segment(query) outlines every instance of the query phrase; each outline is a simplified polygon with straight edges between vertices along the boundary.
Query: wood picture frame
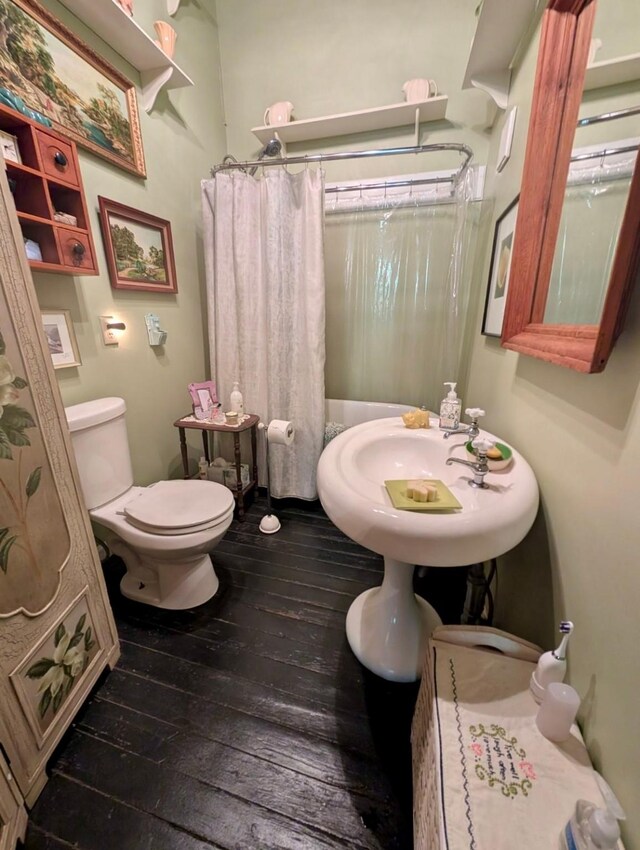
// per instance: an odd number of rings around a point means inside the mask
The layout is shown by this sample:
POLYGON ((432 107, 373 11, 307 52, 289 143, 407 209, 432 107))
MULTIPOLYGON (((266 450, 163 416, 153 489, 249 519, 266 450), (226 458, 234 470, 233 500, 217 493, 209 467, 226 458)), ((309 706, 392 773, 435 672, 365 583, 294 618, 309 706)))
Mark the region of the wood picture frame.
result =
POLYGON ((173 294, 178 291, 170 221, 152 215, 99 196, 100 221, 111 285, 114 289, 146 291, 173 294))
POLYGON ((70 310, 53 309, 42 309, 41 313, 44 332, 54 369, 81 366, 81 360, 70 312, 70 310))
POLYGON ((2 148, 2 155, 5 160, 21 164, 22 162, 18 140, 16 136, 3 130, 0 130, 0 144, 2 148))
POLYGON ((46 127, 50 127, 93 153, 138 176, 146 177, 145 166, 135 87, 131 82, 87 45, 35 0, 0 0, 0 26, 5 32, 5 42, 10 46, 0 54, 0 102, 46 127))
POLYGON ((513 200, 496 221, 492 246, 491 261, 483 316, 481 333, 486 336, 501 338, 503 321, 508 292, 519 198, 519 196, 513 200))

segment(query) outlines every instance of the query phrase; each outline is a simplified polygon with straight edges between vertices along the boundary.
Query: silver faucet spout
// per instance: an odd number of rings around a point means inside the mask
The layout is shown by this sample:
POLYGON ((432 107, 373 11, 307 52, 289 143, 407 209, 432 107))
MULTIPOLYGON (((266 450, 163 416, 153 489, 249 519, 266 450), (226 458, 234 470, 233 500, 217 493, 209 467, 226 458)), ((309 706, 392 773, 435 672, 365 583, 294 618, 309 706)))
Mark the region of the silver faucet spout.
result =
POLYGON ((474 439, 479 435, 480 431, 477 422, 473 421, 471 425, 467 426, 463 425, 452 431, 448 431, 444 433, 444 438, 445 440, 453 436, 459 436, 463 435, 469 437, 470 439, 474 439))
POLYGON ((453 458, 446 459, 446 466, 455 463, 463 465, 473 470, 474 474, 473 480, 469 481, 469 485, 473 487, 486 489, 489 485, 484 482, 484 477, 489 471, 487 459, 485 454, 479 454, 478 461, 468 461, 463 459, 453 458))

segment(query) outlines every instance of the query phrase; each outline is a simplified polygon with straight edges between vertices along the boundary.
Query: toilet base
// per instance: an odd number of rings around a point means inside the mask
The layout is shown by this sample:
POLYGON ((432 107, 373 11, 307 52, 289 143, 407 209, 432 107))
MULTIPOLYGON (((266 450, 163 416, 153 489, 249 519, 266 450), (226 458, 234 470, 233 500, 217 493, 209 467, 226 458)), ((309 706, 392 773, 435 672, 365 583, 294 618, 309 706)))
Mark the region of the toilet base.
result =
POLYGON ((165 609, 176 610, 184 610, 199 606, 211 599, 218 590, 219 584, 210 556, 206 554, 190 557, 179 562, 160 560, 136 553, 121 541, 111 539, 108 544, 112 552, 122 558, 127 570, 120 583, 120 590, 124 596, 135 601, 165 609))

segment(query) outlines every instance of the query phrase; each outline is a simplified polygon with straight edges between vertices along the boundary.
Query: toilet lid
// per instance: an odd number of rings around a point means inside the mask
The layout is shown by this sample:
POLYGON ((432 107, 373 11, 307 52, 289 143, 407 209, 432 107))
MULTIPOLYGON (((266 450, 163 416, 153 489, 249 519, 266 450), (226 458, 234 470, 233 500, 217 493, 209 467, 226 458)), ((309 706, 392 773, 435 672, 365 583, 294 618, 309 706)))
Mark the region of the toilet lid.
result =
POLYGON ((223 485, 213 482, 201 480, 174 480, 159 482, 147 488, 143 492, 124 507, 125 514, 132 523, 146 529, 157 529, 159 533, 180 533, 180 529, 188 530, 209 525, 225 515, 233 508, 234 499, 229 489, 223 485))

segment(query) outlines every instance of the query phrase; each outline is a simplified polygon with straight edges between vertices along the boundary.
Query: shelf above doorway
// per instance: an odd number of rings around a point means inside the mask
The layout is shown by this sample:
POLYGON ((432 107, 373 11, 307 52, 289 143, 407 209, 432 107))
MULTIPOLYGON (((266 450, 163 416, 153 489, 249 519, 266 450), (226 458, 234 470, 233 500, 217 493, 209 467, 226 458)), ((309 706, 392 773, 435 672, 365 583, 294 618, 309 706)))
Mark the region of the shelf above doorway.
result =
POLYGON ((500 109, 506 109, 511 79, 511 66, 522 42, 531 25, 541 0, 484 0, 479 16, 461 89, 478 88, 488 93, 500 109))
POLYGON ((584 87, 584 91, 640 80, 640 52, 597 62, 587 67, 584 87))
POLYGON ((171 89, 189 86, 194 84, 184 71, 170 58, 164 52, 133 18, 124 12, 115 0, 60 0, 65 6, 104 41, 141 73, 141 105, 146 112, 150 112, 160 91, 164 87, 171 89))
POLYGON ((261 126, 252 128, 254 135, 264 144, 276 135, 284 144, 333 137, 411 125, 415 126, 416 134, 421 123, 441 120, 445 118, 448 100, 447 96, 442 95, 433 97, 425 101, 410 103, 405 102, 351 112, 294 121, 285 124, 261 126))

